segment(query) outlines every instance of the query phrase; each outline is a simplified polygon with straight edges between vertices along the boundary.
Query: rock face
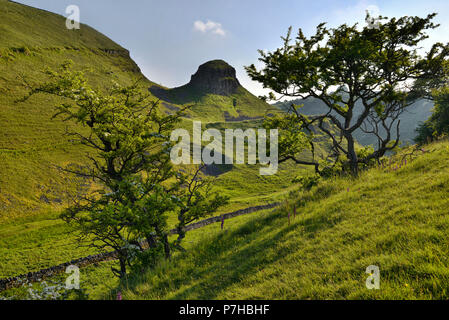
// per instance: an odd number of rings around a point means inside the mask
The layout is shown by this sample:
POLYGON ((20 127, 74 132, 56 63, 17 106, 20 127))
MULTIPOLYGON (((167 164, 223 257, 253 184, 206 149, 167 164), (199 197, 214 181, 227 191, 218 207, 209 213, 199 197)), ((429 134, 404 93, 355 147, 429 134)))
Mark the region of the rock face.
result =
POLYGON ((202 92, 221 95, 229 95, 235 93, 240 86, 240 84, 236 77, 236 70, 231 66, 222 60, 213 60, 201 65, 196 73, 192 76, 188 86, 202 92))

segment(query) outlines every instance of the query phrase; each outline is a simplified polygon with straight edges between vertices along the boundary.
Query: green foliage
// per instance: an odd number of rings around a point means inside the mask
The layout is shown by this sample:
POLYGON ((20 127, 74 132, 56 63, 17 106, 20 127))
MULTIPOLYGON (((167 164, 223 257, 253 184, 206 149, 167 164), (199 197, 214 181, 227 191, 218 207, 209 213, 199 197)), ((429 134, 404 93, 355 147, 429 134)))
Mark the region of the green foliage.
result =
POLYGON ((449 134, 449 87, 444 87, 434 92, 435 106, 433 111, 433 115, 431 116, 430 120, 433 124, 435 131, 437 135, 445 134, 449 134))
POLYGON ((126 266, 151 260, 157 260, 155 254, 160 253, 162 247, 166 258, 170 258, 170 246, 168 242, 167 225, 168 213, 176 210, 177 206, 182 205, 181 211, 185 210, 185 206, 190 204, 194 207, 187 210, 194 213, 189 217, 192 221, 215 211, 222 204, 223 197, 216 197, 206 206, 207 196, 201 196, 200 190, 203 185, 198 185, 194 193, 188 198, 194 202, 186 204, 175 196, 184 189, 182 184, 168 181, 176 176, 170 160, 171 143, 168 136, 178 119, 182 110, 174 115, 161 115, 158 110, 157 103, 149 101, 149 95, 136 84, 128 87, 123 87, 117 84, 106 92, 92 89, 88 84, 82 72, 73 72, 71 63, 67 62, 57 71, 48 70, 49 81, 32 88, 23 101, 38 93, 53 95, 63 98, 63 102, 56 108, 55 117, 63 117, 65 121, 76 122, 89 129, 88 133, 76 131, 67 133, 81 144, 93 150, 95 155, 90 155, 91 165, 77 170, 67 168, 63 170, 100 182, 101 187, 87 195, 66 210, 61 217, 67 221, 77 224, 83 236, 89 238, 92 246, 102 249, 111 248, 117 251, 120 263, 120 270, 112 269, 120 277, 126 276, 126 266), (150 247, 148 252, 140 253, 150 247))
POLYGON ((339 176, 344 174, 348 172, 349 170, 348 171, 347 159, 343 156, 344 157, 340 157, 337 161, 329 161, 325 159, 320 161, 320 165, 322 168, 320 171, 320 175, 324 178, 329 178, 339 176))
POLYGON ((185 237, 186 234, 185 227, 189 224, 202 217, 212 214, 218 210, 218 208, 228 203, 229 198, 228 196, 224 196, 212 191, 212 179, 201 176, 201 171, 205 166, 200 166, 193 175, 193 178, 179 171, 177 175, 178 184, 185 187, 180 189, 176 194, 174 198, 179 207, 178 216, 178 223, 176 227, 179 236, 175 242, 175 247, 183 251, 185 250, 181 245, 181 243, 185 237))
POLYGON ((313 135, 307 135, 302 127, 302 123, 298 122, 295 116, 291 114, 287 114, 283 115, 276 115, 272 117, 266 117, 263 126, 266 129, 278 129, 279 134, 278 143, 278 154, 280 163, 288 159, 295 158, 305 150, 310 148, 310 143, 313 138, 313 135))
POLYGON ((426 121, 420 124, 417 130, 418 135, 415 139, 416 142, 420 144, 424 144, 435 139, 449 134, 449 87, 443 87, 439 89, 433 91, 433 96, 435 104, 431 117, 426 121))
MULTIPOLYGON (((331 161, 327 159, 320 161, 320 165, 322 168, 320 172, 320 176, 327 178, 335 177, 351 173, 351 168, 347 159, 346 156, 341 156, 335 161, 331 161)), ((370 156, 375 152, 373 146, 357 146, 356 151, 357 156, 359 160, 358 166, 358 170, 366 170, 376 165, 380 159, 374 158, 370 156), (369 159, 366 161, 363 159, 369 159)))
POLYGON ((321 178, 321 176, 316 174, 315 175, 303 176, 298 177, 293 180, 294 183, 299 183, 302 187, 305 190, 309 190, 313 187, 317 185, 318 185, 319 181, 321 178))
POLYGON ((65 121, 74 121, 90 129, 88 133, 68 132, 74 139, 96 152, 88 158, 92 161, 90 166, 76 170, 66 168, 65 171, 101 182, 102 188, 86 196, 65 211, 62 216, 66 221, 76 223, 85 237, 93 235, 92 245, 101 248, 112 248, 118 252, 120 263, 120 270, 113 271, 121 277, 126 276, 126 264, 131 264, 135 247, 144 250, 140 245, 140 239, 146 239, 150 245, 158 246, 156 239, 166 240, 167 212, 174 209, 174 204, 162 184, 173 176, 174 172, 169 159, 170 146, 167 134, 179 116, 160 116, 156 103, 148 101, 149 96, 135 84, 128 87, 122 87, 117 84, 106 93, 90 88, 82 72, 73 72, 71 63, 67 62, 57 71, 48 70, 49 81, 31 89, 25 100, 38 92, 61 97, 65 100, 56 108, 55 117, 63 117, 65 121))
POLYGON ((433 137, 433 133, 435 132, 429 122, 425 121, 427 122, 420 122, 416 130, 417 134, 417 135, 414 140, 420 145, 422 145, 432 141, 433 137))
POLYGON ((356 150, 357 154, 357 157, 360 159, 370 159, 366 162, 363 162, 359 164, 360 167, 364 169, 374 166, 376 163, 376 159, 371 157, 371 156, 375 151, 373 147, 371 146, 364 146, 366 147, 359 148, 356 150))
MULTIPOLYGON (((444 79, 446 75, 446 62, 449 52, 449 45, 435 44, 426 56, 422 57, 416 51, 421 42, 427 38, 427 31, 438 27, 432 21, 436 14, 431 14, 424 18, 416 17, 388 18, 380 17, 378 28, 365 27, 361 29, 356 25, 350 26, 345 24, 338 27, 328 29, 323 22, 317 27, 316 34, 308 38, 300 29, 294 42, 291 41, 291 27, 284 41, 284 46, 272 52, 267 53, 260 51, 262 61, 266 66, 259 72, 253 64, 246 69, 250 77, 283 96, 320 99, 328 108, 330 112, 311 117, 307 124, 316 125, 333 140, 335 161, 343 154, 347 158, 353 175, 357 175, 360 162, 368 163, 372 158, 378 159, 394 148, 399 142, 399 115, 418 98, 430 95, 429 88, 436 84, 434 79, 444 79), (358 128, 378 138, 378 148, 366 158, 359 159, 355 149, 354 133, 358 128), (337 128, 339 134, 333 134, 323 124, 324 119, 329 120, 331 124, 337 128), (357 100, 363 103, 363 112, 357 117, 353 116, 357 100), (412 84, 411 89, 405 91, 404 86, 410 80, 412 84), (383 128, 386 132, 382 138, 379 128, 383 128)), ((298 121, 304 121, 303 117, 298 116, 298 121)))

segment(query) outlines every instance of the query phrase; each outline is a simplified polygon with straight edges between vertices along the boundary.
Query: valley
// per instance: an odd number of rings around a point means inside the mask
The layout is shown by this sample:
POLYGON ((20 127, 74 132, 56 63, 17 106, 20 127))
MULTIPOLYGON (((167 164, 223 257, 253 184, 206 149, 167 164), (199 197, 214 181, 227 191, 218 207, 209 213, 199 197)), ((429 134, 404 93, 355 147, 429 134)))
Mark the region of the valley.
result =
MULTIPOLYGON (((174 209, 166 209, 166 239, 173 249, 171 257, 152 263, 149 268, 134 269, 122 279, 112 276, 111 270, 120 268, 118 260, 96 262, 80 269, 82 296, 70 296, 69 299, 144 300, 295 300, 448 299, 449 273, 447 233, 449 229, 448 192, 449 142, 445 134, 428 137, 428 145, 415 145, 416 129, 436 110, 434 101, 419 99, 400 115, 400 144, 373 160, 365 154, 378 144, 377 138, 359 128, 354 130, 354 152, 361 160, 359 173, 350 175, 347 155, 336 155, 335 150, 343 150, 348 147, 341 134, 364 115, 363 100, 355 101, 351 120, 343 128, 322 119, 308 127, 293 128, 290 136, 285 137, 287 129, 280 130, 280 145, 304 161, 317 161, 317 166, 295 163, 294 157, 280 163, 275 174, 261 174, 266 166, 278 160, 262 161, 261 155, 250 157, 248 144, 241 145, 234 157, 244 161, 228 163, 225 154, 213 154, 224 162, 205 165, 191 181, 180 180, 179 185, 188 191, 201 178, 210 181, 210 192, 229 199, 209 215, 195 217, 196 209, 207 211, 207 205, 182 207, 193 210, 192 223, 244 209, 273 205, 260 210, 213 223, 186 233, 182 248, 177 234, 169 232, 180 224, 180 212, 174 209), (366 290, 366 266, 381 265, 381 290, 366 290), (298 152, 293 146, 300 134, 311 135, 298 152)), ((234 66, 220 57, 204 62, 191 72, 190 82, 171 89, 145 76, 128 50, 93 28, 81 23, 81 30, 67 30, 63 16, 8 0, 0 0, 0 279, 14 277, 111 250, 111 246, 105 245, 101 250, 88 245, 90 237, 80 238, 80 228, 61 219, 61 214, 101 189, 101 180, 67 171, 86 168, 95 159, 109 152, 94 154, 91 148, 77 140, 71 132, 90 137, 99 127, 55 117, 56 107, 67 103, 66 97, 45 94, 39 90, 30 95, 34 88, 47 82, 60 66, 71 60, 74 72, 82 74, 97 91, 110 94, 115 86, 128 86, 137 83, 150 100, 158 103, 157 119, 185 110, 174 129, 183 129, 193 138, 187 142, 190 150, 207 151, 208 142, 197 135, 211 129, 222 137, 224 151, 227 129, 257 134, 271 118, 283 126, 291 104, 304 105, 299 111, 302 116, 326 115, 344 122, 347 110, 342 98, 354 101, 343 94, 335 99, 332 112, 319 98, 297 99, 269 104, 242 86, 234 66)), ((280 76, 262 72, 258 80, 295 82, 308 66, 288 78, 282 66, 280 76)), ((0 292, 0 299, 30 299, 26 286, 0 292)), ((164 187, 196 168, 189 162, 173 166, 178 173, 160 184, 164 187)), ((384 126, 376 134, 385 135, 388 129, 381 114, 397 96, 391 95, 370 115, 379 117, 384 126)), ((42 280, 64 283, 67 275, 62 273, 42 280)), ((149 250, 155 231, 141 241, 149 250)), ((287 60, 286 54, 273 65, 281 65, 287 60)), ((30 286, 38 291, 42 282, 36 282, 30 286)), ((144 114, 150 109, 146 106, 137 112, 144 114)), ((133 178, 151 174, 138 172, 133 178)), ((193 155, 192 164, 201 165, 193 155)), ((180 203, 181 196, 170 195, 180 203)), ((119 192, 107 190, 106 196, 119 192)), ((269 147, 279 141, 269 140, 269 147)), ((148 137, 137 138, 138 143, 148 137)))

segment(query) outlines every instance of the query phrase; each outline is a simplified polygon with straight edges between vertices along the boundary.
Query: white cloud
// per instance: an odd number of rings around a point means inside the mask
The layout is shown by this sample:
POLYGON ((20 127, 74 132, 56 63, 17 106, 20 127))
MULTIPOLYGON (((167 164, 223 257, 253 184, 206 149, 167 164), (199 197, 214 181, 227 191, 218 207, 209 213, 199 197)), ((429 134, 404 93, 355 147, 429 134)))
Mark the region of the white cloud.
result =
POLYGON ((207 20, 207 22, 200 21, 202 20, 198 20, 194 22, 194 30, 202 33, 206 33, 210 32, 210 33, 222 36, 226 36, 226 32, 222 27, 221 23, 219 23, 209 20, 207 20))

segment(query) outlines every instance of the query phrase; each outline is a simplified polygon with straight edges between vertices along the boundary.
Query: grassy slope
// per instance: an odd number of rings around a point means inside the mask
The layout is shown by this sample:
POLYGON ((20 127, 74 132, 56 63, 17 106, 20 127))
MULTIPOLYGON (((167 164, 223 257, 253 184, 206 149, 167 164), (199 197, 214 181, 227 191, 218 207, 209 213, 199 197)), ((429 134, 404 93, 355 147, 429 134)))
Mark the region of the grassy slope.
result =
POLYGON ((217 231, 203 236, 193 249, 184 256, 177 257, 171 265, 162 266, 156 270, 136 278, 127 285, 124 296, 128 299, 351 299, 367 298, 394 299, 447 299, 449 295, 449 246, 447 239, 449 228, 449 180, 449 142, 443 142, 426 147, 430 151, 398 170, 373 169, 364 173, 356 180, 338 178, 333 181, 327 181, 305 193, 291 193, 290 205, 246 220, 224 233, 217 231), (365 289, 365 269, 370 265, 379 265, 381 273, 381 289, 372 291, 365 289), (288 225, 287 211, 291 211, 294 202, 298 207, 298 216, 288 225))
MULTIPOLYGON (((18 104, 13 102, 25 94, 26 90, 19 78, 23 76, 31 83, 39 83, 42 79, 42 71, 47 67, 55 68, 68 58, 74 60, 76 68, 88 71, 89 80, 98 87, 107 87, 113 80, 123 83, 128 83, 134 78, 141 76, 137 66, 129 57, 126 50, 88 26, 82 25, 79 31, 65 29, 65 19, 58 15, 7 1, 0 0, 0 30, 0 81, 0 162, 0 221, 36 214, 44 211, 61 209, 61 204, 65 202, 64 193, 73 189, 73 182, 69 181, 67 176, 56 170, 53 166, 84 162, 85 148, 71 145, 64 134, 67 123, 50 119, 54 112, 53 106, 57 104, 59 100, 46 96, 37 96, 26 102, 18 104), (115 50, 117 54, 106 54, 102 49, 115 50)), ((243 88, 239 107, 259 115, 264 114, 268 105, 260 106, 261 102, 243 88)), ((210 95, 202 102, 211 106, 212 114, 217 112, 213 106, 226 108, 225 105, 232 104, 232 98, 210 95)), ((199 119, 207 123, 210 119, 209 113, 205 111, 199 119)), ((251 177, 257 180, 256 168, 251 177)), ((190 120, 185 120, 183 125, 189 126, 190 120)), ((154 85, 149 81, 145 81, 144 85, 154 85)), ((228 174, 227 180, 232 179, 232 174, 228 174)), ((236 180, 238 184, 241 179, 237 175, 236 180)), ((275 184, 274 189, 280 187, 275 184)))
MULTIPOLYGON (((141 76, 137 66, 129 57, 127 51, 106 37, 84 24, 79 31, 65 29, 65 19, 58 15, 11 2, 0 0, 0 267, 0 278, 20 274, 67 261, 92 252, 78 245, 70 233, 70 228, 58 218, 58 213, 66 204, 66 191, 73 192, 79 182, 56 169, 55 165, 62 166, 72 163, 84 163, 86 148, 68 143, 68 138, 64 134, 67 126, 73 125, 57 120, 51 120, 58 99, 52 97, 39 95, 23 103, 15 103, 16 99, 23 97, 27 91, 19 77, 25 77, 31 84, 43 81, 42 71, 47 67, 56 68, 67 59, 73 60, 76 69, 86 70, 88 78, 97 87, 107 87, 114 81, 124 84, 130 83, 141 76), (114 50, 111 55, 103 50, 114 50)), ((150 87, 151 82, 145 79, 144 83, 150 87)))
POLYGON ((77 47, 96 48, 116 50, 125 50, 108 38, 87 25, 81 24, 80 30, 68 30, 65 26, 65 19, 59 15, 43 10, 5 0, 0 0, 0 47, 3 48, 37 47, 41 48, 44 44, 46 48, 63 47, 77 47))
POLYGON ((179 107, 184 106, 193 106, 188 113, 191 118, 196 119, 201 119, 208 122, 221 122, 226 120, 225 113, 231 118, 245 117, 250 118, 262 117, 270 113, 278 113, 279 109, 268 104, 259 99, 242 87, 239 88, 236 93, 229 96, 225 96, 212 94, 193 93, 190 87, 185 86, 173 89, 167 91, 167 99, 174 105, 179 107), (235 98, 238 104, 234 107, 233 102, 235 98), (182 95, 182 99, 177 97, 182 95))
POLYGON ((28 82, 37 83, 43 80, 42 72, 46 67, 56 68, 67 59, 72 59, 78 69, 88 70, 89 79, 97 86, 108 86, 115 80, 123 84, 128 83, 141 75, 135 63, 130 59, 126 50, 91 28, 83 25, 79 31, 65 29, 65 19, 55 14, 14 3, 1 0, 0 21, 0 103, 0 188, 0 221, 13 217, 29 215, 61 203, 64 191, 71 187, 67 176, 54 169, 54 165, 63 165, 71 162, 75 163, 83 161, 86 149, 71 145, 64 134, 67 124, 57 120, 50 120, 58 100, 51 97, 37 96, 24 103, 15 103, 15 99, 25 96, 26 90, 20 78, 24 77, 28 82), (114 50, 115 54, 106 54, 103 49, 114 50), (48 202, 55 204, 49 206, 48 202))
MULTIPOLYGON (((56 68, 67 59, 73 60, 76 69, 85 70, 90 81, 96 87, 107 87, 113 81, 125 84, 142 76, 134 62, 130 59, 126 50, 88 26, 82 25, 79 31, 65 29, 65 18, 55 14, 4 0, 0 0, 0 195, 0 278, 21 274, 60 263, 92 253, 92 251, 79 246, 70 233, 71 229, 58 218, 58 214, 67 205, 66 192, 73 192, 80 182, 59 171, 54 167, 84 162, 86 149, 78 145, 72 145, 64 134, 67 126, 73 125, 57 120, 51 120, 58 99, 42 95, 38 95, 23 103, 14 103, 16 99, 23 97, 27 91, 19 77, 23 77, 33 84, 43 81, 42 71, 47 67, 56 68), (103 50, 114 50, 113 55, 103 50)), ((239 166, 218 179, 215 185, 221 191, 233 197, 232 202, 220 211, 227 212, 280 198, 290 184, 293 167, 287 166, 279 176, 262 179, 258 174, 258 169, 239 166), (249 188, 257 183, 260 188, 249 188)), ((246 91, 241 95, 250 102, 260 102, 246 91)), ((232 98, 223 97, 217 104, 232 104, 232 98)), ((185 119, 181 125, 189 127, 192 119, 185 119)), ((155 84, 145 79, 143 85, 151 86, 155 84)), ((202 120, 208 122, 210 117, 204 113, 202 120)), ((211 102, 218 97, 210 96, 211 102)), ((219 125, 223 128, 227 125, 223 123, 219 125)))
MULTIPOLYGON (((111 262, 81 269, 81 287, 87 288, 91 298, 115 298, 115 292, 122 291, 125 299, 447 299, 449 295, 449 245, 446 240, 449 229, 448 169, 449 161, 449 141, 426 146, 427 152, 398 170, 372 169, 361 174, 360 179, 339 178, 327 181, 307 192, 294 191, 290 193, 289 203, 281 208, 239 217, 225 222, 225 231, 220 231, 220 223, 187 233, 186 243, 187 253, 175 256, 171 264, 163 264, 151 272, 131 278, 128 282, 120 285, 117 280, 108 276, 111 262), (381 289, 372 291, 365 289, 365 268, 370 265, 379 265, 381 274, 381 289), (291 212, 296 203, 298 215, 288 223, 287 212, 291 212)), ((19 297, 25 294, 25 290, 11 290, 1 295, 19 297)))
MULTIPOLYGON (((163 267, 132 284, 125 297, 154 298, 362 298, 370 297, 391 298, 447 298, 448 278, 447 244, 445 240, 449 225, 447 191, 448 143, 433 146, 437 151, 421 157, 412 164, 397 172, 384 173, 374 170, 364 174, 359 181, 340 180, 326 183, 309 194, 294 197, 306 197, 300 214, 291 226, 287 225, 286 211, 267 212, 260 215, 243 217, 227 222, 228 232, 223 234, 216 225, 191 233, 192 247, 188 257, 176 258, 175 266, 163 267), (381 267, 382 290, 373 293, 364 288, 364 269, 372 263, 381 267)), ((78 246, 68 228, 57 217, 64 190, 73 187, 70 180, 53 168, 54 164, 62 165, 72 162, 82 162, 85 149, 69 144, 64 136, 65 123, 50 120, 56 100, 48 97, 38 97, 19 105, 13 103, 26 92, 17 77, 23 75, 32 82, 41 80, 40 71, 48 66, 55 67, 68 58, 74 60, 78 69, 90 68, 89 78, 94 84, 105 86, 113 79, 126 84, 141 73, 122 48, 84 24, 79 32, 66 30, 64 18, 44 11, 0 0, 0 147, 0 277, 9 276, 45 267, 84 255, 90 251, 78 246), (104 53, 101 49, 116 50, 114 55, 104 53)), ((254 170, 239 167, 223 176, 216 184, 235 199, 224 211, 272 199, 272 195, 282 196, 292 174, 286 170, 272 181, 260 179, 254 170), (257 183, 261 188, 249 188, 257 183)), ((223 121, 223 115, 215 112, 226 109, 233 117, 239 115, 232 105, 232 99, 207 96, 197 107, 196 114, 207 122, 223 121)), ((96 285, 109 275, 108 267, 88 268, 90 285, 96 285)), ((261 108, 250 111, 248 116, 263 115, 267 110, 261 108)), ((238 108, 246 106, 239 102, 238 108)))

